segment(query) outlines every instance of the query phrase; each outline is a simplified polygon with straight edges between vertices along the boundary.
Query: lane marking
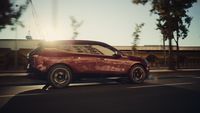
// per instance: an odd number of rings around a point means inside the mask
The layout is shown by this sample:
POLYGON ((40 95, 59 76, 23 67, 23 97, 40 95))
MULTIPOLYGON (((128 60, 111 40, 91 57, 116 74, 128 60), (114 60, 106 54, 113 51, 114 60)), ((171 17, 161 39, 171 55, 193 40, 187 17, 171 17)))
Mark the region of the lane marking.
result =
POLYGON ((85 86, 96 85, 100 85, 102 83, 96 82, 92 82, 90 83, 73 83, 68 85, 71 86, 85 86))
POLYGON ((27 96, 30 96, 43 95, 47 93, 33 93, 31 94, 24 94, 10 95, 0 95, 0 98, 12 97, 16 96, 15 97, 27 96))
POLYGON ((159 87, 168 86, 172 86, 185 85, 189 85, 194 84, 190 82, 186 82, 184 83, 173 83, 165 84, 151 85, 140 86, 128 87, 126 88, 137 89, 142 88, 146 88, 159 87))

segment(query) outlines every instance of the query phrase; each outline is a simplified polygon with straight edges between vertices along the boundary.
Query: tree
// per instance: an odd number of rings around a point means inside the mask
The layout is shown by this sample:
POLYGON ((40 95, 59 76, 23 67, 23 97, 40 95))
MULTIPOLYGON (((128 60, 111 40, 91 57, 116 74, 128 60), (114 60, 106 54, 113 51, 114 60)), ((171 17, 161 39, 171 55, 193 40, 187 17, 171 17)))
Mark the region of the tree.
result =
MULTIPOLYGON (((24 11, 25 11, 28 6, 28 5, 30 1, 31 0, 26 0, 24 4, 16 4, 14 0, 10 1, 12 0, 0 0, 0 31, 5 28, 6 28, 7 25, 19 25, 23 27, 24 27, 23 23, 20 21, 19 20, 19 19, 24 11)), ((15 27, 14 27, 12 28, 11 29, 11 30, 15 30, 15 27)))
POLYGON ((133 43, 132 48, 133 53, 131 54, 135 55, 136 53, 137 48, 136 48, 139 42, 138 42, 140 38, 139 39, 140 35, 139 35, 141 32, 141 30, 144 25, 144 23, 140 23, 142 24, 136 24, 135 29, 135 30, 132 35, 133 39, 133 41, 132 45, 133 43))
POLYGON ((78 29, 83 23, 83 21, 79 22, 72 16, 70 17, 71 21, 71 26, 73 30, 73 34, 72 38, 74 41, 77 37, 79 33, 78 30, 78 29))
POLYGON ((144 5, 148 2, 151 2, 152 7, 150 11, 150 12, 155 14, 159 16, 157 20, 157 29, 159 29, 166 41, 168 38, 169 44, 169 66, 168 64, 169 69, 174 69, 173 56, 172 43, 172 39, 174 39, 176 43, 177 47, 177 52, 179 49, 179 39, 181 38, 183 39, 187 37, 188 33, 188 29, 190 25, 192 19, 193 18, 187 15, 188 9, 192 7, 193 3, 197 2, 197 0, 133 0, 133 3, 136 4, 140 4, 144 5))

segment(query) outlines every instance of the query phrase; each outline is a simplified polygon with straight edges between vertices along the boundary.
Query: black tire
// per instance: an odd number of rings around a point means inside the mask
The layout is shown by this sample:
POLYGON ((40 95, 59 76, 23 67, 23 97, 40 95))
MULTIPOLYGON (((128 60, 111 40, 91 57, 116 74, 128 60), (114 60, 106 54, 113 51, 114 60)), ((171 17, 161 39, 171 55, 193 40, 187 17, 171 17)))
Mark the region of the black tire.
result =
POLYGON ((132 67, 129 74, 129 79, 131 83, 135 83, 140 84, 138 83, 143 83, 147 75, 147 73, 143 66, 139 65, 136 65, 132 67))
POLYGON ((57 66, 53 66, 50 70, 48 74, 48 83, 54 87, 57 88, 61 88, 65 87, 69 85, 72 79, 72 73, 71 69, 66 66, 62 65, 55 65, 57 66))

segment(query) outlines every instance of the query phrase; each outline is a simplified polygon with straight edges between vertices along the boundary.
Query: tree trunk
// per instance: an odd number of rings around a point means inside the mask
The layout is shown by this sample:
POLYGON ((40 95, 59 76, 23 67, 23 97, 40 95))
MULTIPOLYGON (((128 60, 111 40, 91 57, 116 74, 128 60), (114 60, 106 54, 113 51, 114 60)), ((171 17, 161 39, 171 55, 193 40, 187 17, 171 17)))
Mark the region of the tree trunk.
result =
POLYGON ((176 65, 178 69, 180 68, 179 57, 179 44, 177 39, 176 46, 176 65))
POLYGON ((171 37, 167 38, 169 39, 169 60, 168 69, 173 70, 175 69, 173 57, 173 53, 172 44, 172 34, 171 37))
POLYGON ((165 38, 163 36, 163 45, 164 57, 164 66, 166 66, 166 49, 165 42, 165 38))

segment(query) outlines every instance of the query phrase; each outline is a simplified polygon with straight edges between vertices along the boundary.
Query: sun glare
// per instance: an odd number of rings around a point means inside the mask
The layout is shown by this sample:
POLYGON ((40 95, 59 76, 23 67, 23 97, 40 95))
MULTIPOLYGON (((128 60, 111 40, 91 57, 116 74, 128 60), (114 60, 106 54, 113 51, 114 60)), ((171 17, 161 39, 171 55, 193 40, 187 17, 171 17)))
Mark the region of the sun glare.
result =
POLYGON ((47 41, 53 41, 58 40, 58 36, 54 34, 50 34, 46 36, 45 39, 47 41))
POLYGON ((63 30, 53 30, 49 28, 44 30, 46 31, 45 35, 46 34, 44 39, 47 41, 51 41, 60 40, 66 40, 67 38, 68 37, 64 34, 63 30))

